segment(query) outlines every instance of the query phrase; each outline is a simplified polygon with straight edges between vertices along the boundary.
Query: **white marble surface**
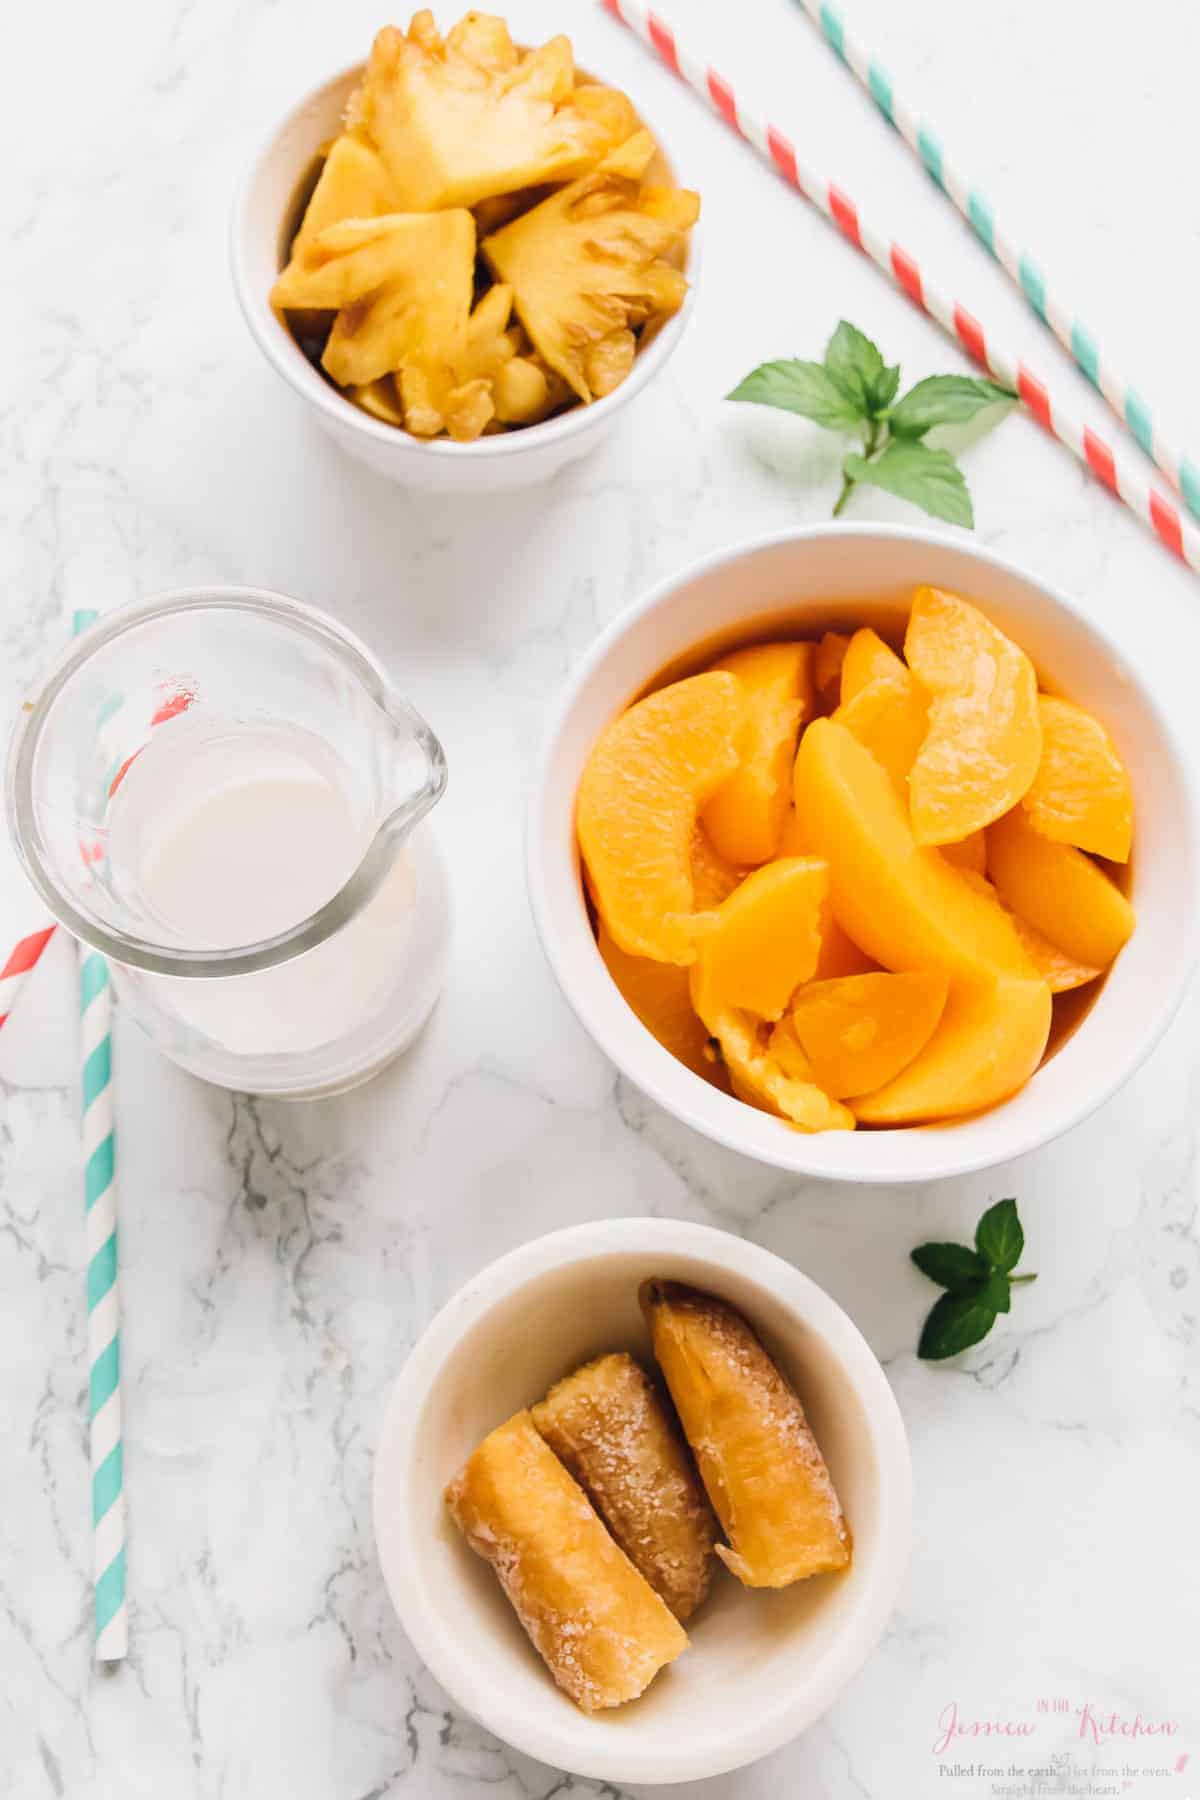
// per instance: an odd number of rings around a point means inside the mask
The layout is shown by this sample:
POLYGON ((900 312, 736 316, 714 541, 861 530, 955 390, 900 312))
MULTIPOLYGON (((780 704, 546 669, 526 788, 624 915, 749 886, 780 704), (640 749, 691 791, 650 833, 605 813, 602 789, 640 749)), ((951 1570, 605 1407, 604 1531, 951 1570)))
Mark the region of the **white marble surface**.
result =
MULTIPOLYGON (((1191 1767, 1095 1792, 1200 1794, 1200 1593, 1196 1002, 1128 1091, 1062 1143, 1013 1166, 939 1188, 858 1193, 785 1180, 702 1143, 616 1080, 556 994, 530 927, 519 850, 525 786, 547 699, 600 625, 647 584, 707 547, 827 511, 829 489, 804 489, 757 464, 718 396, 762 356, 814 352, 842 312, 876 335, 908 375, 961 365, 928 325, 591 3, 513 0, 522 35, 569 27, 583 60, 631 86, 705 197, 708 252, 698 316, 670 372, 598 456, 539 494, 459 511, 400 493, 347 462, 310 427, 247 340, 227 286, 224 234, 231 189, 257 137, 301 89, 357 54, 383 15, 365 0, 127 0, 119 7, 25 7, 9 22, 0 499, 0 696, 4 725, 79 604, 107 606, 168 585, 223 579, 278 587, 333 609, 376 645, 445 738, 453 775, 439 821, 456 880, 459 929, 444 1003, 416 1053, 363 1092, 298 1109, 228 1096, 172 1070, 125 1029, 118 1048, 133 1655, 107 1678, 91 1667, 81 1218, 70 957, 60 945, 0 1045, 0 1795, 18 1800, 389 1800, 606 1794, 512 1754, 454 1711, 411 1654, 382 1591, 368 1523, 372 1438, 387 1383, 431 1314, 468 1274, 511 1245, 570 1221, 642 1211, 713 1221, 792 1257, 847 1306, 886 1365, 910 1429, 918 1484, 912 1575, 884 1644, 823 1723, 760 1767, 685 1792, 747 1800, 905 1800, 989 1794, 987 1778, 939 1773, 932 1747, 948 1702, 966 1718, 1030 1717, 1041 1698, 1179 1721, 1175 1738, 1104 1752, 1079 1741, 1074 1715, 1040 1715, 1039 1753, 1071 1751, 1078 1766, 1191 1767), (966 1233, 989 1198, 1018 1195, 1039 1280, 985 1345, 954 1367, 921 1367, 912 1352, 930 1292, 905 1261, 922 1237, 966 1233)), ((1199 26, 1187 0, 1120 14, 1072 0, 976 7, 855 0, 851 16, 1030 240, 1168 417, 1195 424, 1200 398, 1194 331, 1200 244, 1188 175, 1199 26)), ((797 141, 1089 412, 1101 411, 787 0, 663 2, 664 10, 792 126, 797 141)), ((1198 586, 1026 419, 1013 419, 969 455, 981 537, 1080 594, 1145 664, 1197 754, 1198 586)), ((856 516, 902 516, 883 497, 855 501, 856 516)), ((1035 1760, 1020 1743, 990 1761, 1035 1760)))

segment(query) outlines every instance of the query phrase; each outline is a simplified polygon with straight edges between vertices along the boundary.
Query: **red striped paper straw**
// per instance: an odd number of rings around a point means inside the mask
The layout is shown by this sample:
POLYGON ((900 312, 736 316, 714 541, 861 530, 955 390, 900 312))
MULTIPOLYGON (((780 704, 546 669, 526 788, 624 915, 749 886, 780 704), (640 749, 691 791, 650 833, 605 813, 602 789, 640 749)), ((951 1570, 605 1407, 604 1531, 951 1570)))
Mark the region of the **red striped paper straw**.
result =
POLYGON ((670 26, 640 0, 601 0, 608 12, 647 43, 670 69, 697 93, 804 197, 836 225, 845 238, 886 273, 908 296, 998 382, 1017 392, 1026 408, 1046 431, 1066 447, 1194 572, 1200 572, 1200 535, 1169 498, 1149 482, 1109 442, 1065 409, 1026 363, 1001 349, 970 310, 934 286, 911 253, 867 223, 850 197, 837 184, 803 166, 788 136, 750 109, 723 75, 691 54, 670 26))
POLYGON ((0 1028, 4 1025, 23 987, 37 965, 56 929, 53 924, 21 938, 10 952, 0 971, 0 1028))
POLYGON ((981 189, 962 174, 928 120, 914 113, 904 102, 881 63, 847 31, 843 18, 829 0, 797 0, 800 7, 910 149, 939 188, 971 226, 982 243, 1146 453, 1196 517, 1200 518, 1200 467, 1166 437, 1145 399, 1101 350, 1096 339, 1079 314, 1047 280, 1029 250, 1018 247, 997 222, 993 206, 981 189))

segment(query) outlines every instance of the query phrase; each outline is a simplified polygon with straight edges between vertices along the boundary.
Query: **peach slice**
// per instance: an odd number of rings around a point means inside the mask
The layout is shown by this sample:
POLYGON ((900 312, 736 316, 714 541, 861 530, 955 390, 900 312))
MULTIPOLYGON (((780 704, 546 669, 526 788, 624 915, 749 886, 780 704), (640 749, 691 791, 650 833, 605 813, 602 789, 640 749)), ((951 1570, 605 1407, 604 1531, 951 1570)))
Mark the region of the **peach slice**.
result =
POLYGON ((1135 927, 1135 911, 1113 882, 1084 853, 1068 845, 1051 841, 1034 828, 1023 808, 1017 807, 988 830, 988 867, 999 896, 1007 906, 1079 966, 1104 969, 1127 942, 1135 927))
POLYGON ((694 1073, 718 1085, 724 1085, 720 1068, 711 1051, 708 1032, 692 1007, 687 970, 678 966, 628 954, 616 943, 601 918, 597 934, 598 947, 612 979, 633 1012, 659 1044, 694 1073))
POLYGON ((894 1079, 855 1101, 855 1113, 862 1123, 892 1126, 912 1124, 975 1112, 1004 1100, 1024 1084, 1038 1067, 1048 1038, 1052 1014, 1051 990, 1043 980, 999 975, 994 981, 952 987, 941 1021, 924 1048, 894 1079))
MULTIPOLYGON (((855 944, 838 923, 827 898, 822 904, 819 925, 821 944, 816 967, 813 973, 815 979, 823 979, 876 971, 879 965, 855 944)), ((781 836, 779 855, 783 857, 802 856, 809 854, 809 848, 804 841, 794 804, 789 809, 781 836)))
POLYGON ((881 1088, 910 1064, 932 1036, 946 1005, 948 982, 944 975, 916 972, 857 975, 835 980, 811 982, 799 992, 790 1015, 796 1036, 811 1066, 813 1080, 834 1099, 845 1099, 881 1088))
POLYGON ((1005 814, 1023 797, 1036 775, 1043 747, 1035 671, 1027 655, 971 604, 950 593, 924 585, 916 591, 906 636, 905 655, 915 677, 930 694, 929 730, 908 776, 913 830, 918 844, 935 845, 960 840, 1005 814))
POLYGON ((981 830, 972 833, 962 840, 941 845, 941 854, 956 867, 983 876, 986 871, 986 833, 981 830))
POLYGON ((1025 920, 1013 913, 1013 921, 1021 941, 1038 972, 1047 983, 1052 994, 1071 991, 1098 978, 1103 971, 1099 968, 1079 963, 1053 944, 1025 920))
POLYGON ((684 679, 644 697, 608 725, 588 756, 577 794, 577 832, 595 899, 616 943, 628 953, 686 966, 695 960, 697 935, 702 933, 711 915, 695 916, 691 848, 699 809, 736 768, 744 711, 741 682, 726 672, 711 672, 684 679))
POLYGON ((1041 695, 1038 702, 1043 734, 1042 757, 1032 784, 1021 801, 1032 825, 1046 837, 1121 863, 1128 860, 1131 846, 1133 808, 1131 779, 1111 738, 1099 721, 1081 708, 1059 698, 1041 695))
POLYGON ((710 1009, 746 1011, 768 1021, 779 1019, 798 985, 809 980, 816 968, 820 947, 820 913, 828 891, 828 866, 818 858, 778 859, 752 873, 719 907, 715 926, 700 948, 710 1009))
MULTIPOLYGON (((1102 971, 1097 968, 1078 963, 1060 950, 1031 925, 1006 907, 1006 911, 1035 970, 1048 983, 1052 994, 1069 991, 1095 979, 1102 971)), ((1000 904, 996 889, 982 872, 963 868, 964 876, 976 890, 1000 904)))
POLYGON ((843 725, 828 719, 814 721, 803 734, 795 768, 798 827, 813 853, 829 862, 832 913, 854 942, 885 969, 935 971, 954 979, 978 979, 1003 973, 1030 978, 1034 970, 1003 907, 977 891, 937 851, 919 846, 894 786, 879 763, 843 725))
POLYGON ((702 826, 698 824, 693 833, 690 858, 693 887, 693 903, 698 912, 717 907, 736 889, 748 873, 747 869, 730 864, 716 850, 702 826))
POLYGON ((746 737, 738 770, 709 801, 703 812, 703 823, 717 851, 733 864, 761 865, 777 854, 782 827, 790 802, 790 772, 801 722, 813 711, 812 644, 778 641, 739 650, 711 665, 714 669, 735 675, 744 685, 747 707, 746 737))
POLYGON ((786 1015, 773 1026, 767 1042, 767 1053, 790 1079, 811 1083, 814 1079, 813 1067, 796 1033, 795 1025, 791 1015, 786 1015))
POLYGON ((726 1008, 708 977, 706 959, 700 960, 689 971, 693 1003, 700 1018, 719 1043, 734 1094, 744 1102, 783 1119, 800 1130, 815 1132, 829 1129, 854 1130, 854 1115, 843 1105, 833 1100, 804 1075, 794 1076, 772 1055, 764 1038, 765 1028, 748 1014, 726 1008))
POLYGON ((838 701, 843 664, 851 641, 847 635, 836 631, 827 631, 816 645, 813 674, 816 689, 826 710, 832 710, 838 701))
POLYGON ((880 676, 857 691, 850 699, 843 702, 832 716, 858 739, 883 766, 907 805, 910 773, 928 731, 928 709, 926 699, 911 675, 896 660, 901 674, 880 676))
POLYGON ((912 678, 900 657, 872 628, 861 628, 851 637, 841 669, 840 701, 844 706, 863 688, 879 678, 912 678))

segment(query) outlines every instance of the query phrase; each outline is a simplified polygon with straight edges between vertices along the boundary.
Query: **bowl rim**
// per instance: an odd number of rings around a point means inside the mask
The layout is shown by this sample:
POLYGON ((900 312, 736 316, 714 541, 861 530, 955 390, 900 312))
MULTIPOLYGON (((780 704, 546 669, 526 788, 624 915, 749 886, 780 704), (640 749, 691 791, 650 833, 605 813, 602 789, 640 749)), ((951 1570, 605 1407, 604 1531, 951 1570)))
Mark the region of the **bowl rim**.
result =
POLYGON ((646 1042, 635 1072, 615 1033, 591 1016, 577 992, 549 903, 542 825, 550 797, 550 774, 562 736, 582 692, 609 655, 635 625, 667 603, 678 590, 717 570, 778 546, 832 538, 847 543, 866 538, 900 541, 970 557, 1027 586, 1052 610, 1059 609, 1128 673, 1143 705, 1168 748, 1182 787, 1193 884, 1200 855, 1200 786, 1173 723, 1122 647, 1066 593, 1019 562, 982 545, 931 528, 878 522, 819 522, 768 532, 717 547, 665 577, 623 609, 591 643, 568 677, 545 731, 535 767, 526 817, 526 880, 537 935, 560 990, 581 1025, 611 1063, 656 1105, 712 1142, 793 1174, 864 1185, 895 1185, 956 1177, 986 1169, 1041 1148, 1089 1118, 1131 1077, 1160 1040, 1185 998, 1200 948, 1200 907, 1188 908, 1186 934, 1177 942, 1176 977, 1138 1031, 1129 1033, 1123 1051, 1109 1060, 1104 1079, 1072 1101, 1028 1122, 1025 1129, 1000 1148, 955 1149, 956 1120, 934 1128, 944 1155, 929 1155, 916 1167, 899 1146, 917 1136, 928 1145, 936 1134, 909 1127, 869 1133, 874 1152, 870 1162, 855 1170, 836 1167, 820 1152, 824 1135, 779 1130, 776 1141, 749 1144, 734 1115, 726 1125, 724 1110, 706 1107, 707 1085, 693 1075, 680 1095, 666 1088, 678 1065, 628 1009, 646 1042), (891 1155, 878 1146, 897 1144, 891 1155))
MULTIPOLYGON (((444 461, 493 463, 597 429, 637 395, 670 359, 695 307, 702 268, 703 225, 700 219, 690 229, 686 264, 687 292, 679 310, 664 322, 637 355, 629 375, 611 393, 586 404, 578 403, 550 420, 463 443, 440 439, 423 440, 374 418, 346 398, 315 371, 249 276, 250 245, 260 238, 253 226, 253 197, 286 132, 333 90, 356 79, 366 66, 361 59, 311 85, 262 138, 236 189, 229 225, 228 250, 234 292, 250 334, 268 362, 298 396, 317 409, 332 425, 358 432, 363 438, 427 462, 444 461)), ((656 144, 673 172, 678 163, 657 127, 651 125, 656 144)))
POLYGON ((790 1741, 825 1712, 880 1641, 908 1568, 912 1536, 913 1468, 908 1438, 899 1404, 880 1362, 847 1312, 827 1291, 781 1256, 734 1234, 696 1222, 645 1217, 598 1220, 555 1230, 503 1254, 467 1280, 440 1309, 409 1353, 385 1400, 376 1434, 372 1495, 373 1528, 384 1581, 400 1623, 434 1678, 470 1715, 505 1743, 558 1769, 590 1779, 668 1784, 719 1775, 757 1760, 790 1741), (398 1514, 394 1489, 383 1474, 385 1441, 390 1463, 411 1470, 428 1395, 441 1368, 460 1341, 500 1303, 540 1275, 611 1254, 686 1255, 746 1279, 819 1334, 825 1347, 861 1403, 868 1437, 876 1456, 882 1505, 870 1579, 802 1693, 730 1737, 719 1758, 689 1756, 686 1744, 646 1753, 619 1737, 597 1741, 596 1755, 581 1761, 572 1739, 584 1715, 564 1714, 573 1728, 514 1718, 473 1674, 460 1645, 443 1633, 438 1612, 404 1563, 420 1558, 420 1545, 405 1486, 398 1514))

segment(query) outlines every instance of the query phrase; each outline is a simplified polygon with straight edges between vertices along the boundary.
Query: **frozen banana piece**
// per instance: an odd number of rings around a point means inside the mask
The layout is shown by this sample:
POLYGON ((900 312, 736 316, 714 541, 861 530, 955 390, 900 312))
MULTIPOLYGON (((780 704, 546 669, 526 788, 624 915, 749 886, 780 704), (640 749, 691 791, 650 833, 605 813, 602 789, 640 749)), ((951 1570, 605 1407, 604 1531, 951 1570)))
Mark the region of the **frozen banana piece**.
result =
POLYGON ((598 1357, 555 1385, 531 1413, 536 1428, 589 1497, 623 1551, 680 1621, 687 1619, 705 1598, 711 1581, 718 1525, 681 1436, 664 1400, 643 1368, 625 1352, 598 1357))
POLYGON ((675 1282, 651 1280, 639 1292, 655 1352, 709 1495, 730 1544, 717 1544, 717 1553, 745 1586, 782 1587, 804 1578, 847 1566, 851 1555, 850 1535, 827 1469, 796 1394, 742 1316, 726 1302, 675 1282))
POLYGON ((558 1684, 585 1713, 616 1706, 639 1696, 659 1671, 686 1649, 689 1640, 678 1622, 609 1534, 589 1500, 534 1427, 529 1411, 521 1411, 485 1437, 445 1493, 450 1512, 472 1548, 491 1564, 523 1626, 558 1684))

